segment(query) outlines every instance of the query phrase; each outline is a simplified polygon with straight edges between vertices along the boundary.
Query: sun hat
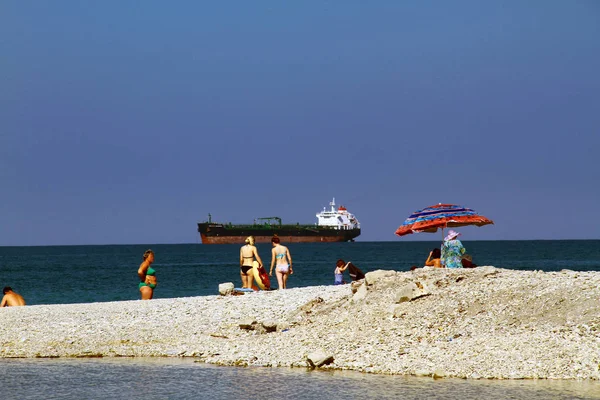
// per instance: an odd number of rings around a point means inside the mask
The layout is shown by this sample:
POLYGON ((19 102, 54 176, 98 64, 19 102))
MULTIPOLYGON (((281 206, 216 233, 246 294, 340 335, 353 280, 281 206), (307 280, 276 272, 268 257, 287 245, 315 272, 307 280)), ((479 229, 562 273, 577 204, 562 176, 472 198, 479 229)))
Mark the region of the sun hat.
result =
POLYGON ((444 240, 447 241, 452 240, 462 234, 453 230, 450 230, 448 234, 445 238, 444 240))

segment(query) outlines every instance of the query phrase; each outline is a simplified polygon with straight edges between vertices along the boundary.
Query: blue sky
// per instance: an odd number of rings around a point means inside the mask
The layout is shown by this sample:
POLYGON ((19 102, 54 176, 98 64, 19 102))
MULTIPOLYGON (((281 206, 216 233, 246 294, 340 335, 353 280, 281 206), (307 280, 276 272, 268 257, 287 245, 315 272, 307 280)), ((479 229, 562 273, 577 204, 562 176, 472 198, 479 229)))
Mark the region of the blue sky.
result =
POLYGON ((291 223, 316 223, 314 215, 334 197, 358 217, 364 230, 359 240, 437 240, 437 235, 422 234, 398 239, 393 232, 411 212, 439 202, 465 205, 496 221, 494 226, 462 228, 463 240, 600 238, 600 161, 600 1, 350 1, 144 1, 14 1, 0 3, 0 179, 2 186, 0 245, 110 244, 129 243, 197 243, 196 224, 210 212, 219 221, 249 222, 258 217, 276 215, 291 223))

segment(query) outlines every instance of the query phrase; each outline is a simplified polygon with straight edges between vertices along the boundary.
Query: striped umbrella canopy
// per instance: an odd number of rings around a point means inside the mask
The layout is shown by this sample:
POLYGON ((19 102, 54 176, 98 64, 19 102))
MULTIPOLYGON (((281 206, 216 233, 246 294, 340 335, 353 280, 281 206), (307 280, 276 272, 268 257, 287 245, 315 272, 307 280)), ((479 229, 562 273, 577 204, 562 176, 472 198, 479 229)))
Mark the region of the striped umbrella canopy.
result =
POLYGON ((415 212, 408 217, 400 227, 396 230, 395 235, 402 236, 419 232, 435 232, 441 228, 466 226, 471 225, 481 226, 489 224, 493 224, 493 221, 477 213, 473 210, 459 205, 441 204, 431 206, 415 212))

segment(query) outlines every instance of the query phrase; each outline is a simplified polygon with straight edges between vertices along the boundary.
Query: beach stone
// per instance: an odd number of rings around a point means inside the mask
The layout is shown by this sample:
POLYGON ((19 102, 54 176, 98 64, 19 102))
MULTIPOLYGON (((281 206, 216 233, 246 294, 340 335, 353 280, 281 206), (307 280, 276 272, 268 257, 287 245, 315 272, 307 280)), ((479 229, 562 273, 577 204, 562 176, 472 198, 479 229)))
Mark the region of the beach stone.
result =
POLYGON ((390 310, 393 317, 396 318, 400 318, 406 315, 405 309, 404 306, 396 304, 392 306, 390 310))
POLYGON ((353 296, 352 299, 353 302, 358 302, 362 301, 366 298, 367 294, 367 290, 366 283, 365 285, 361 285, 353 296))
POLYGON ((446 373, 443 369, 435 369, 433 373, 433 378, 438 379, 438 378, 442 378, 446 377, 447 374, 446 373))
POLYGON ((290 327, 290 324, 287 322, 280 322, 279 324, 278 322, 276 329, 280 332, 285 332, 289 331, 290 327))
POLYGON ((385 270, 378 270, 374 271, 368 272, 365 275, 365 283, 370 286, 383 279, 394 277, 397 273, 395 271, 385 270))
POLYGON ((483 274, 484 278, 485 277, 498 274, 499 272, 500 271, 493 266, 481 266, 483 267, 479 267, 480 272, 479 270, 478 272, 483 274))
POLYGON ((277 329, 278 325, 277 321, 269 320, 262 322, 262 326, 265 330, 267 332, 275 332, 277 329))
POLYGON ((398 290, 395 295, 395 303, 400 303, 410 301, 428 294, 428 291, 426 290, 424 285, 417 282, 412 282, 405 285, 398 290))
POLYGON ((258 334, 264 334, 268 332, 264 326, 263 324, 254 323, 256 324, 252 325, 252 329, 258 334))
POLYGON ((254 330, 255 326, 257 323, 256 319, 252 318, 247 318, 241 321, 240 320, 239 327, 241 329, 250 330, 254 330))
POLYGON ((319 297, 316 298, 308 302, 300 308, 301 311, 308 314, 308 313, 312 313, 317 306, 324 303, 323 299, 319 297))
POLYGON ((334 360, 334 356, 328 353, 321 349, 319 349, 307 355, 307 360, 309 364, 312 368, 316 368, 332 363, 334 360))
POLYGON ((362 286, 364 282, 364 280, 359 280, 361 281, 352 281, 350 285, 352 293, 356 293, 360 286, 362 286))
POLYGON ((223 283, 219 284, 218 288, 220 295, 224 295, 223 296, 232 294, 234 290, 234 284, 231 282, 226 282, 228 283, 223 283))

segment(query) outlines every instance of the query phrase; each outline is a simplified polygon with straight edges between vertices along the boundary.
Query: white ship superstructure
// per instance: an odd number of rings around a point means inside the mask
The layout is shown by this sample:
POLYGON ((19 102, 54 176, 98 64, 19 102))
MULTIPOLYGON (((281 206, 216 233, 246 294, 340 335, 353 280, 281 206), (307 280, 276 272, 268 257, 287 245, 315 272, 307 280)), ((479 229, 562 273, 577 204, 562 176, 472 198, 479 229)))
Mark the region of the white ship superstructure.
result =
POLYGON ((329 203, 332 209, 328 210, 324 207, 322 212, 316 214, 318 221, 317 226, 330 227, 341 230, 360 229, 360 223, 353 214, 349 213, 347 209, 341 205, 336 211, 335 204, 335 198, 329 203))

